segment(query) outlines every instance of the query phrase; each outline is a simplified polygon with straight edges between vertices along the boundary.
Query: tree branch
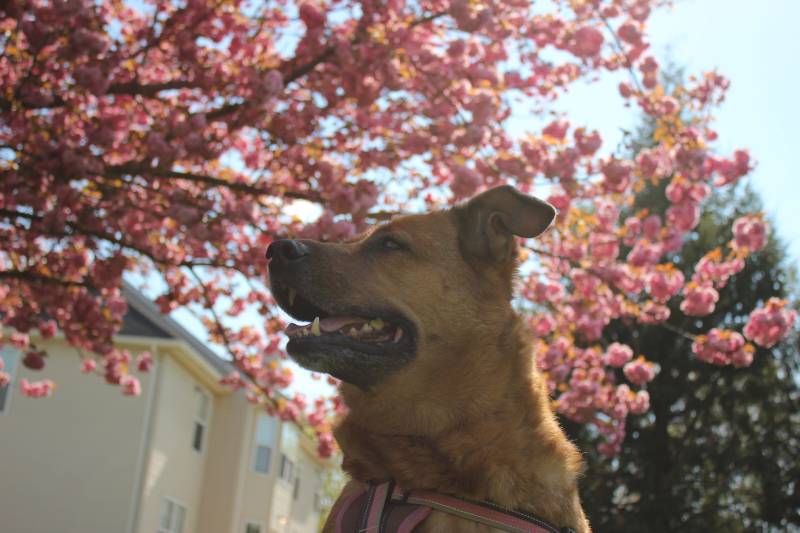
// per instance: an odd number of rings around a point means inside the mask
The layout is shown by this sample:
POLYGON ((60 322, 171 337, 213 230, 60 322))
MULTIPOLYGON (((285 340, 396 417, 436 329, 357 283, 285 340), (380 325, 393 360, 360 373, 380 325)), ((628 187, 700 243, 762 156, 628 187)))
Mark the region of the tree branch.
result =
POLYGON ((311 192, 307 193, 296 191, 285 191, 277 192, 246 183, 228 181, 217 177, 188 172, 182 172, 166 169, 149 167, 141 163, 127 163, 122 165, 106 167, 105 172, 110 175, 108 177, 118 178, 125 175, 146 175, 157 179, 165 178, 186 180, 229 189, 234 191, 247 193, 256 196, 268 195, 299 199, 322 203, 324 199, 319 195, 311 192))
POLYGON ((0 270, 0 279, 13 279, 38 283, 42 283, 50 285, 57 285, 71 287, 82 287, 90 289, 94 289, 94 285, 87 281, 79 281, 67 280, 43 275, 31 270, 0 270))

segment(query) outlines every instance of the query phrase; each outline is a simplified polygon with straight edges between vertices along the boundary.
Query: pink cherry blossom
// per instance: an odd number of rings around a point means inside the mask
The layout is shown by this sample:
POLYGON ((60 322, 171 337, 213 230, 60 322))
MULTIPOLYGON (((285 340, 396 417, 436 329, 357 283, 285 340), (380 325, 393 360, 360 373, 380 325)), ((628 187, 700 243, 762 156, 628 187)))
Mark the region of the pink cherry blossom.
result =
POLYGON ((539 316, 532 320, 532 328, 535 335, 541 337, 548 335, 553 332, 556 325, 556 323, 552 317, 548 314, 544 314, 539 316))
POLYGON ((719 298, 718 292, 709 284, 700 284, 691 282, 686 285, 684 292, 684 299, 680 306, 681 311, 690 316, 704 316, 712 313, 719 298))
POLYGON ((597 131, 592 131, 587 135, 583 128, 579 128, 574 131, 574 137, 576 145, 581 155, 586 156, 590 156, 595 154, 602 144, 602 139, 597 131))
POLYGON ((666 305, 659 304, 650 300, 644 304, 641 309, 639 319, 643 324, 657 324, 665 321, 670 317, 671 311, 666 305))
POLYGON ((584 26, 575 31, 572 42, 569 49, 576 56, 584 58, 593 57, 599 54, 604 41, 603 34, 596 28, 589 26, 584 26))
POLYGON ((151 354, 146 351, 140 353, 137 357, 135 362, 137 369, 141 372, 149 372, 153 365, 153 360, 151 354))
POLYGON ((761 250, 766 246, 768 235, 768 224, 759 216, 745 216, 737 219, 733 224, 733 231, 734 237, 733 244, 735 248, 746 248, 753 253, 761 250))
POLYGON ((479 174, 473 169, 461 165, 453 167, 453 180, 451 185, 451 189, 457 198, 464 198, 472 195, 480 185, 482 180, 479 174))
POLYGON ((137 396, 141 394, 141 386, 139 381, 136 377, 129 375, 125 375, 120 378, 120 385, 122 388, 122 393, 127 396, 137 396))
POLYGON ((681 290, 684 284, 684 277, 682 273, 668 265, 662 266, 660 265, 647 276, 647 290, 655 301, 662 303, 666 302, 681 290))
POLYGON ((745 367, 751 365, 754 349, 751 345, 747 344, 741 334, 732 331, 713 328, 705 335, 698 336, 692 346, 693 351, 700 360, 717 365, 726 365, 731 364, 737 367, 745 367))
POLYGON ((760 346, 767 348, 774 346, 778 341, 784 338, 792 327, 797 316, 797 311, 793 309, 788 309, 788 302, 774 297, 769 299, 765 305, 753 311, 744 329, 745 336, 760 346))
POLYGON ((569 122, 562 120, 557 120, 552 122, 548 125, 542 130, 542 134, 552 138, 559 141, 563 140, 569 127, 569 122))
POLYGON ((621 367, 630 361, 633 356, 633 351, 629 346, 615 342, 608 346, 605 355, 605 363, 614 367, 621 367))
POLYGON ((51 396, 55 388, 55 383, 50 380, 45 380, 30 382, 27 379, 23 378, 19 381, 20 387, 20 392, 25 396, 35 398, 43 398, 51 396))
POLYGON ((661 243, 648 241, 647 239, 639 239, 635 244, 633 248, 628 255, 627 259, 630 264, 637 266, 653 265, 657 263, 663 254, 663 246, 661 243))
POLYGON ((645 361, 643 357, 640 357, 635 360, 629 362, 624 365, 623 371, 627 379, 636 385, 642 385, 652 380, 655 376, 655 367, 652 363, 645 361))
POLYGON ((602 171, 605 177, 605 186, 607 190, 614 192, 620 192, 626 189, 629 185, 633 169, 633 166, 630 162, 613 159, 604 164, 602 171))
POLYGON ((744 260, 735 255, 730 256, 727 260, 723 257, 720 249, 715 249, 705 255, 697 264, 695 268, 695 272, 692 278, 694 282, 702 284, 712 283, 715 287, 720 288, 724 287, 732 276, 741 271, 744 267, 744 260))
POLYGON ((679 231, 686 232, 694 228, 700 220, 700 209, 698 204, 691 201, 685 201, 681 203, 673 205, 667 210, 667 220, 670 225, 679 231))

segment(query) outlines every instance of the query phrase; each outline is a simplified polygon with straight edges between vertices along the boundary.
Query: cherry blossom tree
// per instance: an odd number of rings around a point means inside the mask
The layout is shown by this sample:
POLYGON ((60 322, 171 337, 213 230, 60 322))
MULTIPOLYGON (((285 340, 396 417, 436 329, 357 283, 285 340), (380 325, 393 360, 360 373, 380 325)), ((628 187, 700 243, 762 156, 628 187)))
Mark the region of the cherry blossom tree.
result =
MULTIPOLYGON (((283 325, 266 286, 265 248, 277 235, 339 240, 395 213, 447 206, 489 186, 506 182, 549 199, 560 211, 557 224, 543 239, 524 243, 521 291, 536 338, 536 353, 561 413, 606 435, 602 450, 613 455, 621 445, 626 417, 648 411, 647 385, 658 369, 629 346, 600 344, 601 332, 612 319, 625 318, 632 324, 666 324, 670 299, 681 299, 680 311, 693 317, 711 313, 725 283, 765 241, 766 221, 760 213, 735 221, 728 247, 708 251, 688 281, 663 258, 681 248, 699 220, 700 206, 712 187, 726 187, 742 179, 753 167, 745 149, 727 155, 716 152, 711 110, 723 100, 729 81, 715 72, 699 74, 686 85, 665 91, 645 32, 647 19, 664 2, 647 0, 525 1, 521 0, 319 1, 9 0, 0 9, 2 95, 0 99, 0 319, 7 330, 1 340, 27 352, 23 364, 46 373, 46 353, 30 339, 33 330, 45 339, 60 331, 81 356, 81 367, 134 396, 141 389, 135 374, 153 364, 148 353, 134 354, 114 348, 113 339, 128 308, 119 290, 124 272, 161 279, 168 288, 156 301, 165 314, 179 307, 193 310, 241 371, 224 381, 287 420, 299 420, 318 435, 322 455, 331 451, 328 413, 342 408, 335 398, 308 403, 301 395, 281 395, 292 377, 281 356, 283 325), (619 151, 605 150, 598 131, 550 113, 554 102, 576 82, 624 72, 619 97, 655 121, 654 145, 631 159, 619 151), (664 217, 642 211, 620 220, 620 211, 646 183, 670 182, 665 193, 671 204, 664 217), (532 127, 523 135, 511 135, 507 121, 518 109, 530 109, 532 127), (286 214, 299 201, 316 206, 322 215, 310 222, 286 214), (627 383, 613 378, 621 366, 627 383), (258 313, 260 321, 238 319, 258 313)), ((743 332, 713 330, 696 337, 692 356, 719 365, 748 366, 753 354, 748 341, 767 346, 788 333, 797 314, 778 299, 754 311, 743 332)), ((49 396, 52 381, 19 382, 23 395, 49 396)))

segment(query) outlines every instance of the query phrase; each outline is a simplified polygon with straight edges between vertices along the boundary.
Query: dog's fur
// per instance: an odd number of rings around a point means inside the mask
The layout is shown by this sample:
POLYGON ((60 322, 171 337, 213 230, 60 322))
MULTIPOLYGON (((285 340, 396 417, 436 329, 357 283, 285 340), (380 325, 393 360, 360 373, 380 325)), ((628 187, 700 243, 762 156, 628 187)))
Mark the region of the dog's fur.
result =
MULTIPOLYGON (((351 242, 339 244, 305 243, 310 247, 309 264, 301 277, 273 275, 273 282, 293 284, 304 296, 321 306, 392 310, 408 319, 415 326, 416 353, 409 361, 384 373, 371 374, 357 385, 344 381, 340 389, 349 411, 334 432, 344 456, 343 468, 353 479, 342 495, 358 488, 359 482, 394 480, 405 490, 425 489, 478 500, 490 500, 504 507, 531 512, 560 527, 569 526, 581 533, 591 531, 579 501, 577 482, 582 466, 579 451, 565 436, 553 414, 545 382, 536 369, 527 330, 511 307, 512 285, 517 260, 516 235, 531 237, 546 229, 556 212, 550 206, 505 186, 488 191, 464 205, 446 211, 400 217, 351 242), (385 251, 374 244, 387 235, 404 246, 402 250, 385 251)), ((489 531, 488 527, 435 511, 419 528, 425 532, 489 531)), ((298 358, 301 363, 322 371, 329 367, 298 358)), ((333 531, 333 520, 329 520, 324 531, 333 531)), ((341 497, 330 516, 335 516, 341 497)))

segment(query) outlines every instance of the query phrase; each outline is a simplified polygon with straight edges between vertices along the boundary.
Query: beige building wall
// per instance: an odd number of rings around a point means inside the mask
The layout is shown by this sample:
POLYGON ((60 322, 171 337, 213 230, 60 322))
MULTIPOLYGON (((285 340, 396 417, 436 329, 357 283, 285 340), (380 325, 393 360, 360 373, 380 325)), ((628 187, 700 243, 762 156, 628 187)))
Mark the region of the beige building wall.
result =
POLYGON ((300 467, 300 483, 297 497, 293 502, 290 517, 290 533, 304 533, 317 531, 319 524, 318 494, 321 488, 322 478, 320 466, 313 461, 301 460, 300 467))
POLYGON ((308 452, 303 446, 308 444, 293 424, 285 423, 281 425, 280 451, 276 461, 276 480, 274 485, 267 533, 311 533, 318 530, 319 513, 314 504, 314 494, 319 488, 320 478, 317 474, 319 465, 313 454, 308 452), (286 475, 281 475, 281 465, 284 455, 292 464, 292 474, 288 480, 286 475), (299 482, 299 487, 295 485, 299 482))
POLYGON ((243 493, 242 504, 238 511, 239 518, 235 532, 244 533, 247 523, 260 524, 263 533, 270 531, 268 526, 271 507, 274 503, 275 487, 277 480, 277 471, 279 464, 279 448, 280 422, 252 406, 248 406, 248 429, 242 447, 242 455, 245 459, 242 480, 243 493), (256 472, 255 467, 256 436, 260 418, 264 418, 271 425, 271 429, 274 433, 270 442, 264 443, 270 446, 270 453, 269 468, 267 473, 256 472))
POLYGON ((214 423, 211 428, 208 444, 208 457, 206 465, 206 480, 204 484, 198 516, 197 533, 211 533, 243 531, 239 523, 239 510, 244 491, 241 481, 248 465, 247 455, 243 453, 244 445, 250 436, 252 421, 252 413, 249 405, 241 394, 227 394, 216 398, 214 410, 214 423))
POLYGON ((256 431, 264 411, 248 403, 242 394, 232 394, 218 382, 221 376, 184 344, 176 340, 124 337, 119 346, 135 353, 147 349, 154 355, 155 366, 149 374, 136 374, 142 380, 142 396, 123 397, 119 387, 107 385, 101 377, 81 375, 76 351, 58 339, 40 344, 50 352, 45 372, 35 373, 18 365, 12 395, 4 413, 0 415, 0 533, 157 533, 165 497, 186 508, 182 533, 244 533, 247 523, 261 525, 261 533, 316 533, 320 516, 313 503, 320 483, 319 468, 324 467, 292 425, 270 417, 275 426, 268 474, 255 472, 256 431), (48 377, 59 384, 53 398, 45 399, 25 398, 18 391, 18 380, 23 377, 32 380, 48 377), (201 419, 205 425, 201 452, 193 450, 195 423, 201 419), (295 465, 290 479, 281 479, 281 463, 283 455, 295 465), (198 389, 209 399, 205 419, 198 416, 198 389), (298 497, 293 495, 296 476, 301 476, 298 497))
POLYGON ((214 423, 214 397, 210 389, 177 362, 175 358, 161 355, 156 362, 160 369, 156 394, 158 408, 154 414, 152 432, 145 470, 138 532, 153 533, 158 531, 160 514, 166 497, 186 509, 183 531, 188 533, 198 530, 197 519, 201 500, 205 466, 209 451, 209 429, 214 423), (199 393, 208 399, 201 451, 193 449, 195 422, 202 420, 198 412, 199 393))
POLYGON ((147 406, 152 376, 141 376, 143 392, 141 397, 124 397, 119 387, 107 385, 101 377, 84 375, 80 371, 80 360, 76 351, 63 342, 55 340, 39 344, 48 350, 47 367, 41 372, 30 371, 19 364, 8 408, 0 417, 0 531, 11 533, 86 533, 90 532, 127 533, 133 518, 132 502, 141 469, 147 406), (53 379, 59 385, 50 399, 27 398, 21 395, 16 384, 21 377, 33 381, 45 378, 53 379))

